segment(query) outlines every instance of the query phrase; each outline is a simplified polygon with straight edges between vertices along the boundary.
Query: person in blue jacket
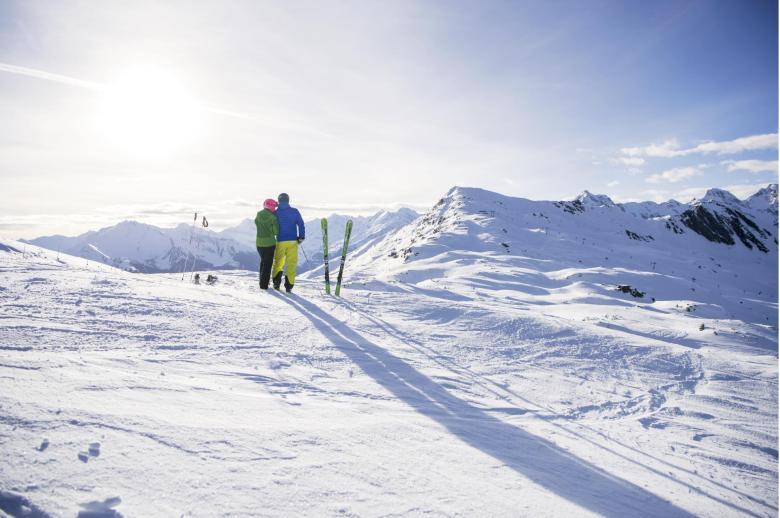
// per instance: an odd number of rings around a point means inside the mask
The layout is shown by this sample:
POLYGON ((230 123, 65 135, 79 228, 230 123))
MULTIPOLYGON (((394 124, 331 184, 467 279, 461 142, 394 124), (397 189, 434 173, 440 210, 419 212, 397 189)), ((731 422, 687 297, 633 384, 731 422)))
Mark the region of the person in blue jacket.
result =
POLYGON ((305 225, 300 213, 297 209, 290 206, 288 193, 281 193, 278 197, 279 204, 275 214, 278 221, 279 229, 274 257, 273 272, 273 286, 276 290, 280 289, 283 273, 284 273, 285 288, 287 292, 291 292, 295 283, 298 255, 298 245, 305 240, 305 225))

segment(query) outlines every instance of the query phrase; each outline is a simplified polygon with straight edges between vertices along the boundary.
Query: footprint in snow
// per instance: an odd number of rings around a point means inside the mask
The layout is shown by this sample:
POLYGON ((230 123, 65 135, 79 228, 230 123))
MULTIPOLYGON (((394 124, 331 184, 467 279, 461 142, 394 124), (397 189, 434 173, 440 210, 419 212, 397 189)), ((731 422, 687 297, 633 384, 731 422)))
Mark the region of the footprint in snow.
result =
POLYGON ((89 447, 88 452, 91 457, 98 457, 100 454, 100 443, 98 442, 94 442, 89 445, 89 447))
POLYGON ((36 518, 48 518, 51 516, 32 503, 22 495, 0 489, 0 516, 6 516, 36 518))
POLYGON ((98 457, 100 454, 100 443, 94 442, 89 445, 87 452, 82 451, 77 454, 78 459, 85 463, 89 461, 90 457, 98 457))

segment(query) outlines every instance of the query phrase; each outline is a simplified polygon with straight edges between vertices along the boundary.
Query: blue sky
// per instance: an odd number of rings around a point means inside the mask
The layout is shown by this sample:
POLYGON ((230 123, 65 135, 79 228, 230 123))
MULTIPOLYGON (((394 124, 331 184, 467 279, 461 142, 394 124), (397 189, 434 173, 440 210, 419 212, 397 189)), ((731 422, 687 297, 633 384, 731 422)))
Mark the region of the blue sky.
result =
POLYGON ((403 2, 399 1, 265 2, 0 2, 0 118, 11 123, 0 126, 0 178, 4 194, 0 233, 15 237, 81 231, 132 218, 165 225, 187 220, 192 209, 211 214, 216 226, 226 226, 252 214, 262 199, 284 190, 312 217, 334 210, 360 212, 401 205, 425 208, 457 183, 535 199, 565 199, 585 189, 621 200, 688 200, 711 187, 729 188, 742 197, 777 179, 778 62, 777 1, 582 1, 403 2))

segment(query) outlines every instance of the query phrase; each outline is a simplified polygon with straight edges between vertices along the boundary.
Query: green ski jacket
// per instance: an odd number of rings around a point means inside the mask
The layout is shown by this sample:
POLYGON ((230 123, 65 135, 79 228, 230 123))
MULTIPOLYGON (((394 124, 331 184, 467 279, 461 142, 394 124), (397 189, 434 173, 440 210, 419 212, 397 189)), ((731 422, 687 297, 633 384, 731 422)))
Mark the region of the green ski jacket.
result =
POLYGON ((272 212, 267 209, 264 209, 258 212, 254 221, 257 229, 256 244, 257 247, 268 247, 276 245, 276 236, 278 235, 279 229, 277 218, 272 212))

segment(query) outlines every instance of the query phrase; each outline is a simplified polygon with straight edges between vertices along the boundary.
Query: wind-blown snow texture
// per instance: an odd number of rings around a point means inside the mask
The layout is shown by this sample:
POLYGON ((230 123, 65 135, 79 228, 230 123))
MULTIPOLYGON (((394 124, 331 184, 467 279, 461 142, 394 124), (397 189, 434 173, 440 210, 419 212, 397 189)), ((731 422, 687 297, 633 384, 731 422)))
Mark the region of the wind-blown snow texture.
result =
POLYGON ((743 202, 715 193, 693 204, 620 204, 586 193, 573 202, 532 202, 475 189, 454 188, 431 211, 381 241, 356 250, 349 262, 343 300, 324 296, 316 269, 296 283, 296 294, 259 293, 254 272, 223 271, 217 286, 183 284, 175 274, 139 275, 8 240, 0 249, 0 510, 13 515, 26 506, 36 516, 89 516, 339 515, 586 516, 777 516, 777 253, 776 188, 743 202), (711 241, 686 224, 686 211, 709 222, 711 231, 732 237, 734 244, 711 241))

